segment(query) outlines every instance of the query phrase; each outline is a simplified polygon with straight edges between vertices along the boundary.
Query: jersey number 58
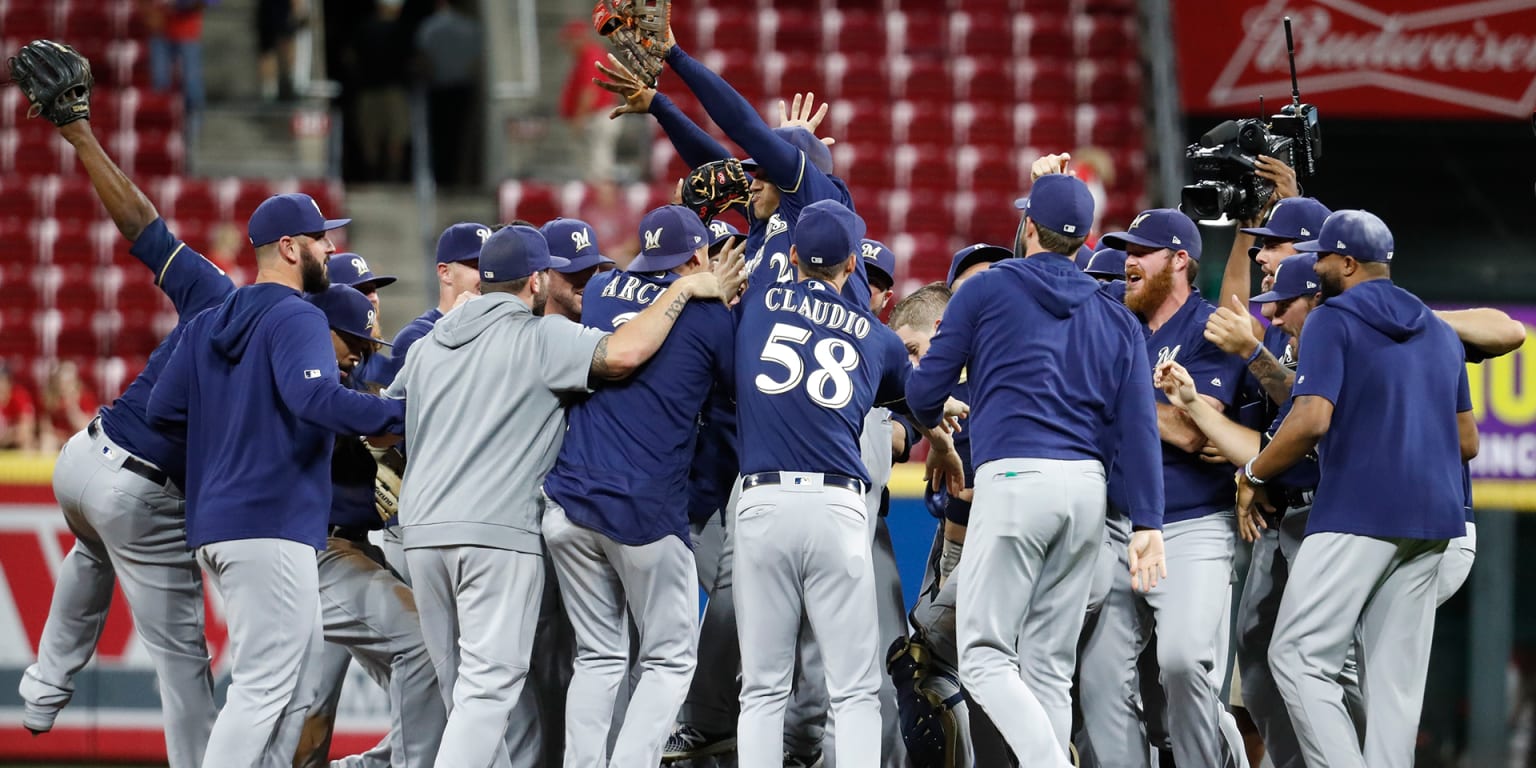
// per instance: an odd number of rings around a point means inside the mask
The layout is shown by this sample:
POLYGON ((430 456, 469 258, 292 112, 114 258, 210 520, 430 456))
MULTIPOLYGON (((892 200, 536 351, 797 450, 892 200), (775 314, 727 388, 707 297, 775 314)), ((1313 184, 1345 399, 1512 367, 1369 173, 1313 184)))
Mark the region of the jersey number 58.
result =
POLYGON ((831 409, 842 408, 850 402, 853 394, 853 384, 849 374, 859 367, 859 355, 854 345, 843 339, 829 338, 819 340, 810 351, 819 367, 806 376, 802 352, 795 347, 803 347, 810 339, 812 332, 807 329, 779 322, 772 328, 759 359, 784 367, 788 374, 784 380, 777 380, 765 373, 755 376, 755 385, 763 394, 775 395, 790 392, 799 386, 804 378, 807 396, 816 404, 831 409))

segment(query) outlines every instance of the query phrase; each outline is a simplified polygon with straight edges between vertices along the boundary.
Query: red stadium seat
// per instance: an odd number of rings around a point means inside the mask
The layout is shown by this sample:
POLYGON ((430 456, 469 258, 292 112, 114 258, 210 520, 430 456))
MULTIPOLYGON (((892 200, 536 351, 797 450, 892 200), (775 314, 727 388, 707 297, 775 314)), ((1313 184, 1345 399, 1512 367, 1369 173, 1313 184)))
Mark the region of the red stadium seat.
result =
POLYGON ((83 38, 109 39, 120 35, 121 29, 111 8, 103 4, 74 2, 69 4, 68 9, 63 18, 62 38, 67 41, 83 38))
POLYGON ((56 135, 11 132, 8 136, 0 139, 0 145, 7 156, 5 165, 11 173, 23 176, 33 176, 57 174, 64 169, 59 145, 63 141, 56 135))
POLYGON ((1015 40, 1016 35, 1013 15, 973 11, 951 14, 948 27, 949 49, 952 54, 1004 58, 1016 55, 1021 50, 1015 40))
POLYGON ((1079 66, 1079 101, 1092 104, 1120 104, 1133 103, 1137 100, 1140 88, 1139 66, 1133 64, 1129 66, 1118 61, 1105 63, 1085 63, 1079 66))
POLYGON ((840 175, 854 185, 887 190, 895 187, 896 179, 894 160, 891 156, 889 144, 870 147, 850 155, 854 161, 846 164, 839 158, 837 167, 840 175))
POLYGON ((886 25, 889 49, 911 55, 944 55, 950 51, 947 30, 946 14, 929 9, 914 9, 892 12, 888 18, 886 25))
POLYGON ((105 210, 88 178, 78 176, 74 177, 59 177, 50 181, 53 191, 49 214, 53 219, 63 222, 80 223, 98 221, 106 216, 105 210))
POLYGON ((1015 95, 1018 101, 1032 104, 1051 103, 1064 105, 1075 103, 1077 90, 1074 70, 1063 60, 1029 58, 1017 63, 1014 68, 1015 95))
MULTIPOLYGON (((0 37, 13 41, 18 41, 23 45, 29 41, 39 39, 51 39, 59 37, 57 21, 57 11, 59 4, 40 2, 8 2, 0 16, 0 37)), ((15 51, 19 46, 7 46, 8 51, 15 51)))
POLYGON ((755 55, 761 48, 757 23, 757 14, 748 9, 732 6, 723 6, 717 10, 720 14, 713 31, 711 44, 714 49, 745 52, 755 55))
POLYGON ((931 105, 944 103, 951 100, 953 96, 945 61, 940 58, 916 58, 901 56, 892 59, 892 68, 896 82, 893 92, 900 98, 931 105))
POLYGON ((1040 147, 1059 147, 1058 151, 1065 151, 1077 142, 1073 113, 1064 108, 1049 104, 1041 104, 1037 106, 1022 105, 1015 110, 1014 124, 1016 145, 1028 145, 1040 147))
POLYGON ((535 182, 506 181, 502 184, 500 193, 502 221, 508 221, 517 218, 535 222, 547 221, 559 215, 559 210, 553 189, 547 185, 535 182))
POLYGON ((126 89, 122 95, 122 106, 125 113, 131 116, 131 124, 127 127, 138 132, 154 132, 169 133, 181 131, 183 103, 182 98, 178 93, 159 93, 146 89, 126 89))
POLYGON ((819 14, 807 11, 782 9, 777 5, 774 13, 766 17, 774 22, 771 50, 795 56, 813 56, 828 48, 824 47, 819 14))
MULTIPOLYGON (((222 220, 229 217, 214 184, 205 179, 177 178, 165 187, 175 186, 174 196, 171 200, 161 201, 161 205, 169 208, 169 214, 181 220, 192 220, 206 222, 222 220)), ((162 215, 166 214, 166 210, 162 210, 162 215)))
POLYGON ((241 179, 238 183, 233 199, 232 217, 238 221, 246 221, 259 205, 275 192, 266 182, 258 180, 241 179))
POLYGON ((836 24, 833 34, 827 35, 826 50, 836 50, 850 57, 877 59, 885 57, 887 50, 901 50, 888 48, 888 24, 884 15, 873 11, 848 9, 835 14, 836 24))
POLYGON ((46 214, 44 202, 37 194, 34 184, 23 178, 11 178, 0 181, 0 219, 11 220, 35 220, 46 214))
POLYGON ((339 185, 333 180, 325 179, 308 179, 298 181, 293 190, 312 196, 326 216, 332 218, 341 217, 345 211, 344 203, 339 185))
POLYGON ((1134 16, 1113 15, 1109 16, 1080 16, 1075 23, 1076 51, 1080 57, 1095 60, 1121 60, 1133 47, 1135 34, 1134 25, 1134 16))
POLYGON ((1056 15, 1034 14, 1026 17, 1020 37, 1023 43, 1019 51, 1033 57, 1045 57, 1063 59, 1069 59, 1075 55, 1075 40, 1071 26, 1066 17, 1056 15))
MULTIPOLYGON (((30 360, 41 352, 40 346, 33 320, 32 312, 24 310, 13 310, 7 304, 0 304, 0 359, 9 362, 30 360)), ((12 375, 19 379, 24 378, 18 368, 25 368, 25 365, 11 367, 12 375)))
POLYGON ((864 150, 879 151, 893 141, 893 130, 889 108, 865 109, 856 106, 851 117, 832 134, 840 143, 844 142, 861 151, 861 161, 864 150))
POLYGON ((122 146, 133 146, 131 166, 132 172, 137 176, 154 176, 179 175, 183 170, 185 153, 182 136, 179 132, 146 131, 131 134, 132 140, 123 142, 122 146))

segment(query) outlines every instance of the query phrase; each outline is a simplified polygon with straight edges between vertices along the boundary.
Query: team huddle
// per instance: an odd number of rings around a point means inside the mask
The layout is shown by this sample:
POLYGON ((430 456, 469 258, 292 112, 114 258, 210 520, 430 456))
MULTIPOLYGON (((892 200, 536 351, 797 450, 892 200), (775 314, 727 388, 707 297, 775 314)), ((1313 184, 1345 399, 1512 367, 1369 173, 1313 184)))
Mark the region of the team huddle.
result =
POLYGON ((660 59, 748 158, 734 155, 615 57, 603 70, 625 113, 652 115, 690 168, 730 169, 643 216, 636 258, 620 270, 581 220, 451 225, 436 242, 439 303, 385 342, 377 331, 381 289, 393 282, 327 236, 344 225, 303 194, 274 195, 249 215, 257 280, 241 288, 176 236, 91 134, 88 103, 44 112, 76 151, 106 210, 181 318, 123 394, 62 449, 53 481, 76 542, 63 564, 37 658, 20 682, 27 729, 48 732, 92 653, 117 578, 158 675, 170 766, 325 765, 342 678, 353 659, 388 693, 392 728, 375 748, 333 766, 647 766, 733 755, 739 766, 1248 766, 1252 755, 1232 711, 1245 709, 1273 766, 1411 766, 1436 608, 1464 582, 1476 549, 1467 463, 1478 451, 1465 365, 1518 348, 1525 329, 1497 310, 1434 311, 1390 281, 1393 236, 1379 217, 1301 197, 1288 168, 1265 157, 1259 169, 1278 189, 1261 219, 1243 223, 1215 307, 1194 288, 1202 254, 1200 228, 1178 209, 1150 209, 1088 249, 1095 199, 1063 153, 1035 162, 1012 245, 973 244, 951 255, 948 276, 893 303, 897 256, 867 232, 806 99, 773 128, 722 78, 670 42, 660 59), (907 612, 885 521, 891 468, 925 440, 934 539, 918 604, 907 612), (218 709, 202 621, 204 573, 225 604, 232 680, 218 709), (1239 548, 1252 545, 1244 589, 1234 595, 1239 548), (1250 263, 1260 264, 1264 293, 1251 297, 1250 263), (745 233, 714 214, 744 215, 745 233))

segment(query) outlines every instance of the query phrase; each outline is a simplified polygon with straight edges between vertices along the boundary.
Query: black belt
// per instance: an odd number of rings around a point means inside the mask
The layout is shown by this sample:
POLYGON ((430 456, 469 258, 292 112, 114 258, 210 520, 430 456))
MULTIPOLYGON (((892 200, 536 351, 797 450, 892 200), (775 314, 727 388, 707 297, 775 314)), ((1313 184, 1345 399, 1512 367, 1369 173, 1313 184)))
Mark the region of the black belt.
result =
POLYGON ((328 537, 340 538, 356 542, 363 542, 367 540, 370 529, 362 526, 353 526, 333 525, 328 530, 328 537))
MULTIPOLYGON (((823 486, 846 489, 862 495, 864 491, 864 483, 860 479, 850 476, 827 473, 821 473, 823 486)), ((795 473, 765 472, 743 476, 743 490, 764 485, 777 485, 785 482, 782 476, 795 473)))
POLYGON ((1307 489, 1281 487, 1273 489, 1271 496, 1272 500, 1283 504, 1288 508, 1293 509, 1312 506, 1315 495, 1315 489, 1307 489))
MULTIPOLYGON (((143 461, 124 451, 125 458, 122 464, 122 468, 133 473, 158 486, 165 486, 168 481, 168 474, 148 463, 143 461)), ((87 428, 88 434, 93 440, 98 438, 103 434, 99 424, 100 419, 98 417, 90 422, 87 428)))

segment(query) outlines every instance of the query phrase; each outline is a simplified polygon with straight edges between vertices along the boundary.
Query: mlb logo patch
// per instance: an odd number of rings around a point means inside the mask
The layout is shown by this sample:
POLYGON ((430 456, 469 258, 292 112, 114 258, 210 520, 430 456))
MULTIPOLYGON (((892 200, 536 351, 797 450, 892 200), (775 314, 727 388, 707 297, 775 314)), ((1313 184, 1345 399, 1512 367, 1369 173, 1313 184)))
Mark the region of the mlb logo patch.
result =
POLYGON ((321 371, 317 369, 307 369, 303 371, 303 376, 305 380, 317 379, 321 377, 321 371))

